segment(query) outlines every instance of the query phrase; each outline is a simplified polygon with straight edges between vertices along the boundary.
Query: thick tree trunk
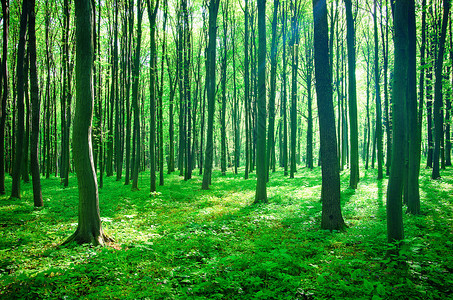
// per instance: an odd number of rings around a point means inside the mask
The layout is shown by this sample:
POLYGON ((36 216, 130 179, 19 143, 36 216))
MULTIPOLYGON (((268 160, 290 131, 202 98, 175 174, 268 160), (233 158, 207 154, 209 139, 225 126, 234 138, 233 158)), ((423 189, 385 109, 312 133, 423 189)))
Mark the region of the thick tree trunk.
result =
POLYGON ((392 93, 393 105, 393 128, 392 159, 387 194, 387 234, 388 242, 396 242, 404 239, 404 233, 402 215, 402 198, 405 163, 406 133, 406 106, 407 84, 408 52, 408 18, 409 0, 403 0, 395 2, 394 19, 394 29, 395 35, 394 42, 395 60, 394 72, 392 93))
POLYGON ((290 178, 293 178, 297 168, 296 163, 297 124, 297 91, 298 83, 297 85, 298 69, 299 38, 298 31, 298 22, 297 13, 295 9, 293 15, 291 19, 292 29, 291 46, 292 58, 291 73, 292 71, 291 90, 291 103, 290 116, 291 120, 290 155, 290 178))
POLYGON ((329 64, 328 41, 327 7, 325 0, 313 0, 314 36, 314 49, 315 71, 317 97, 321 147, 322 167, 322 215, 321 228, 331 230, 340 230, 344 229, 345 225, 341 212, 340 193, 340 181, 336 139, 335 126, 335 121, 332 97, 332 70, 329 64))
POLYGON ((256 172, 257 179, 255 199, 254 203, 267 203, 266 180, 266 81, 266 37, 265 14, 265 0, 257 0, 258 16, 258 35, 259 39, 258 60, 258 91, 257 106, 258 110, 257 121, 257 127, 256 172))
POLYGON ((76 105, 73 132, 73 150, 75 171, 77 175, 79 195, 78 224, 76 231, 65 243, 74 241, 80 244, 85 243, 91 243, 95 245, 102 245, 107 242, 112 240, 104 234, 101 224, 99 207, 98 190, 97 182, 92 153, 91 133, 92 127, 93 105, 92 68, 93 67, 92 26, 91 6, 89 0, 79 0, 75 2, 76 24, 76 105))
POLYGON ((221 82, 222 94, 221 103, 222 107, 220 113, 220 121, 221 143, 221 151, 220 155, 221 165, 221 174, 226 175, 227 164, 226 159, 226 138, 227 140, 226 133, 226 92, 227 60, 227 51, 228 53, 227 44, 227 34, 228 30, 227 26, 228 12, 228 4, 225 3, 222 7, 223 25, 223 55, 221 65, 221 82))

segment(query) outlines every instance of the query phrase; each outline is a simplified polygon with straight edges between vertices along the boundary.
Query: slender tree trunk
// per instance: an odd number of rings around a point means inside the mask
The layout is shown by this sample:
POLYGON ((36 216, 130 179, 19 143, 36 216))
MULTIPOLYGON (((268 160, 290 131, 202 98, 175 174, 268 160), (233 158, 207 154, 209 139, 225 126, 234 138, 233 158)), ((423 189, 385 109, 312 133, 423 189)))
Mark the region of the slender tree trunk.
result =
MULTIPOLYGON (((350 143, 350 182, 349 184, 352 189, 356 189, 359 179, 359 166, 358 143, 358 131, 357 108, 356 76, 355 74, 356 70, 355 38, 354 20, 352 14, 352 5, 351 0, 345 0, 347 27, 347 41, 348 55, 349 93, 348 97, 349 101, 350 143)), ((381 171, 380 173, 382 178, 382 164, 380 167, 381 171)), ((380 104, 380 97, 379 102, 380 104)))
POLYGON ((156 104, 157 92, 156 94, 157 86, 156 79, 157 75, 157 71, 156 67, 157 61, 157 56, 155 36, 156 20, 157 13, 159 4, 159 0, 157 0, 156 4, 152 6, 151 0, 147 0, 148 14, 150 25, 150 48, 151 53, 150 62, 150 144, 149 142, 150 151, 149 155, 150 159, 150 192, 156 192, 156 152, 155 154, 156 146, 156 104))
POLYGON ((297 131, 297 93, 298 61, 298 44, 299 40, 298 31, 298 21, 296 9, 294 9, 294 13, 291 20, 292 26, 292 36, 291 41, 292 45, 291 49, 292 53, 292 71, 291 94, 291 108, 290 112, 291 124, 291 147, 290 154, 291 152, 290 163, 290 178, 294 178, 294 175, 296 171, 296 147, 297 139, 296 141, 297 131))
POLYGON ((379 55, 378 33, 377 14, 377 0, 374 0, 374 12, 373 16, 374 26, 374 48, 375 52, 374 65, 374 69, 375 77, 374 75, 375 82, 376 104, 376 138, 377 154, 378 176, 377 175, 378 180, 383 179, 383 142, 382 119, 381 91, 380 88, 380 78, 379 55))
POLYGON ((32 130, 30 150, 31 170, 33 185, 33 190, 34 206, 39 207, 43 206, 43 200, 41 191, 40 174, 38 158, 38 147, 40 115, 40 101, 38 83, 36 63, 36 51, 35 18, 35 0, 29 0, 29 29, 28 27, 29 38, 28 47, 29 51, 30 73, 30 91, 32 110, 32 130))
MULTIPOLYGON (((450 117, 452 109, 452 105, 451 102, 453 97, 453 93, 451 89, 450 89, 446 98, 445 126, 445 166, 452 166, 451 159, 451 122, 450 117)), ((452 21, 450 17, 449 27, 450 37, 450 51, 449 55, 450 57, 450 65, 448 66, 446 78, 447 82, 450 78, 452 69, 451 64, 453 61, 453 42, 452 21)), ((453 85, 450 85, 451 88, 453 85)))
POLYGON ((142 27, 141 29, 143 12, 142 9, 142 4, 141 0, 137 0, 137 4, 136 8, 137 12, 137 29, 136 46, 134 58, 134 63, 132 73, 133 82, 132 89, 132 108, 134 116, 133 135, 133 155, 132 184, 132 190, 138 190, 138 177, 140 166, 140 154, 141 150, 140 141, 140 122, 139 99, 138 91, 139 87, 140 65, 140 53, 141 45, 142 27))
POLYGON ((269 121, 267 141, 266 166, 266 180, 269 181, 269 171, 271 167, 272 157, 276 156, 275 155, 275 144, 274 140, 275 122, 275 109, 276 89, 277 57, 277 48, 278 44, 277 37, 277 28, 279 0, 274 0, 272 27, 271 54, 270 86, 269 105, 269 121))
POLYGON ((213 132, 215 105, 215 87, 216 83, 215 79, 216 47, 216 23, 220 0, 210 0, 209 5, 209 39, 207 53, 207 62, 206 79, 208 102, 208 124, 206 141, 205 166, 203 175, 202 188, 203 190, 209 189, 209 185, 211 184, 211 178, 213 162, 213 132))
POLYGON ((250 94, 249 87, 250 82, 249 75, 249 27, 249 19, 248 4, 248 0, 245 0, 245 9, 244 16, 245 20, 244 31, 245 36, 244 39, 244 100, 245 122, 246 147, 245 151, 246 153, 245 164, 245 168, 244 179, 248 179, 249 175, 250 161, 250 131, 249 114, 250 116, 249 103, 250 99, 249 98, 250 94))
POLYGON ((282 158, 282 163, 284 170, 284 176, 288 176, 288 152, 287 148, 288 148, 287 115, 287 69, 286 56, 287 34, 287 6, 286 1, 284 8, 282 11, 282 35, 283 41, 282 58, 283 56, 282 62, 283 66, 282 67, 283 71, 282 72, 282 94, 281 99, 282 97, 281 112, 282 117, 283 137, 283 144, 282 149, 283 153, 282 158))
POLYGON ((433 162, 432 179, 440 178, 440 168, 439 163, 441 148, 441 141, 443 134, 443 114, 441 110, 443 106, 442 85, 443 76, 442 75, 445 46, 446 34, 449 15, 450 7, 450 0, 444 0, 443 2, 444 10, 443 8, 442 26, 437 57, 435 69, 435 74, 436 80, 434 89, 435 93, 433 117, 434 117, 434 143, 433 162))
POLYGON ((340 181, 335 128, 335 120, 332 96, 332 70, 329 64, 328 32, 327 15, 327 8, 325 0, 313 0, 314 36, 314 53, 315 69, 316 87, 320 133, 322 165, 322 215, 321 228, 331 230, 341 230, 346 226, 341 213, 340 194, 340 181))
POLYGON ((2 7, 3 29, 2 50, 1 73, 0 90, 1 88, 1 104, 0 127, 0 193, 1 195, 5 194, 5 150, 5 128, 7 116, 7 111, 8 87, 8 65, 7 67, 8 59, 8 41, 9 19, 9 0, 2 0, 1 3, 2 7))
POLYGON ((22 2, 22 11, 20 21, 19 41, 17 48, 17 61, 16 65, 17 87, 17 119, 16 121, 17 127, 15 147, 15 162, 13 166, 11 198, 21 198, 20 189, 20 178, 22 162, 24 135, 24 76, 25 78, 24 70, 25 48, 26 31, 28 10, 28 0, 22 2))
MULTIPOLYGON (((259 39, 258 58, 258 91, 257 106, 258 110, 257 129, 257 143, 256 156, 257 154, 256 171, 257 181, 255 199, 254 203, 267 203, 266 180, 266 37, 265 14, 265 0, 257 0, 258 16, 258 35, 259 39)), ((274 13, 274 18, 276 17, 276 13, 274 13)))

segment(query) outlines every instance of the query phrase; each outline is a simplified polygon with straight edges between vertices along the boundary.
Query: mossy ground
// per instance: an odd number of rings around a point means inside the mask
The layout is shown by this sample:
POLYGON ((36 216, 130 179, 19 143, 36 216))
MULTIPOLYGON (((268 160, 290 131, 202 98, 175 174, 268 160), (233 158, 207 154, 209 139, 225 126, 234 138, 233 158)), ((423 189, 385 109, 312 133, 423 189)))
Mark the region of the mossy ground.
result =
POLYGON ((453 178, 451 169, 443 172, 441 180, 430 181, 428 171, 422 169, 421 180, 422 216, 404 215, 405 245, 396 257, 385 256, 392 245, 387 244, 385 202, 387 180, 377 182, 375 170, 361 170, 361 180, 356 191, 348 190, 348 171, 342 172, 342 210, 348 228, 344 233, 320 230, 321 205, 320 200, 321 169, 300 169, 293 180, 285 177, 279 172, 272 174, 268 186, 269 205, 253 205, 255 182, 254 176, 245 181, 242 176, 229 173, 224 177, 214 171, 211 190, 201 190, 201 176, 185 181, 175 173, 165 176, 165 186, 158 188, 159 193, 149 194, 149 173, 141 173, 139 183, 140 191, 131 192, 130 187, 107 177, 100 193, 100 207, 104 230, 116 240, 105 247, 98 247, 73 245, 60 247, 61 243, 74 232, 77 224, 77 193, 76 178, 71 176, 69 187, 63 189, 58 178, 43 179, 42 184, 45 207, 39 211, 33 208, 31 184, 23 184, 22 200, 9 200, 7 195, 0 197, 0 298, 43 299, 248 299, 447 299, 453 292, 453 178))

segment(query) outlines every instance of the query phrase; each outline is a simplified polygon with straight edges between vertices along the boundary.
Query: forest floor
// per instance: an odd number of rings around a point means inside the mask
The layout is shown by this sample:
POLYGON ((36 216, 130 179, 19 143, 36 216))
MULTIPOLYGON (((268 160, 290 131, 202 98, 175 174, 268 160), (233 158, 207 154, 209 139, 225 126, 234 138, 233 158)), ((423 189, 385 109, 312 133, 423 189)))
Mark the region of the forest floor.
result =
MULTIPOLYGON (((165 186, 158 187, 159 193, 149 194, 149 173, 141 173, 139 183, 140 191, 134 192, 113 177, 107 178, 100 192, 100 207, 104 230, 116 240, 105 247, 59 245, 76 230, 78 201, 76 178, 71 176, 69 187, 63 189, 58 178, 42 179, 42 184, 45 208, 34 211, 31 183, 23 184, 22 200, 9 200, 7 195, 0 197, 0 298, 41 299, 327 299, 446 299, 453 294, 453 170, 443 171, 441 180, 429 180, 429 170, 422 170, 420 182, 422 205, 422 216, 404 215, 405 243, 397 255, 386 255, 393 246, 386 243, 386 213, 385 208, 387 179, 377 182, 375 170, 361 170, 361 180, 356 191, 348 189, 349 171, 342 172, 342 210, 348 229, 344 232, 331 232, 320 229, 321 206, 320 199, 321 181, 320 168, 312 170, 300 169, 294 179, 285 178, 280 171, 271 175, 268 189, 269 205, 253 205, 256 178, 244 180, 242 175, 214 173, 210 191, 201 190, 201 176, 185 181, 176 173, 165 176, 165 186)), ((8 177, 7 188, 12 184, 8 177)))

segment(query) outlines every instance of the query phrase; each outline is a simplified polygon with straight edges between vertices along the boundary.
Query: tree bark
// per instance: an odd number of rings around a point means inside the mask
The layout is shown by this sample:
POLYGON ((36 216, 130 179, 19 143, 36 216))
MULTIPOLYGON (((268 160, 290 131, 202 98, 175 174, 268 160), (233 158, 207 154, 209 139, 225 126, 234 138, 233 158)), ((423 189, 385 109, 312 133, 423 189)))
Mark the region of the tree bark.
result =
POLYGON ((2 7, 3 21, 3 43, 1 67, 1 74, 0 89, 2 89, 1 98, 0 132, 0 193, 1 195, 5 194, 5 151, 5 128, 7 116, 7 111, 8 87, 8 69, 7 65, 8 61, 8 41, 9 19, 9 0, 2 0, 1 3, 2 7))
MULTIPOLYGON (((349 93, 348 98, 349 102, 350 142, 350 188, 356 189, 359 179, 359 166, 358 143, 358 131, 357 108, 356 76, 355 74, 356 70, 355 38, 354 20, 352 14, 352 5, 351 0, 345 0, 347 27, 347 37, 348 59, 348 73, 349 85, 348 83, 349 93)), ((381 176, 382 178, 382 164, 381 166, 381 176)), ((380 104, 380 97, 379 102, 380 104)))
POLYGON ((41 191, 40 174, 38 158, 38 148, 40 116, 40 101, 38 83, 36 61, 36 43, 35 22, 36 18, 35 11, 35 0, 29 0, 29 26, 28 30, 29 38, 28 44, 29 54, 30 80, 30 91, 32 111, 32 131, 30 149, 30 165, 32 177, 33 189, 34 207, 43 207, 43 200, 41 191))
POLYGON ((22 2, 22 9, 20 23, 19 39, 17 49, 17 61, 16 65, 17 87, 17 127, 15 149, 15 162, 13 166, 11 198, 21 198, 20 191, 20 177, 21 173, 23 149, 24 135, 24 75, 25 44, 28 10, 28 0, 22 2))
POLYGON ((406 133, 406 113, 407 79, 408 57, 408 48, 409 44, 408 37, 408 18, 409 0, 403 0, 395 2, 394 17, 394 30, 395 34, 394 41, 394 60, 395 62, 392 93, 393 105, 393 130, 392 157, 387 194, 387 237, 389 243, 400 241, 404 239, 404 233, 402 215, 402 198, 405 163, 406 133))
POLYGON ((316 88, 318 108, 322 164, 322 215, 321 228, 331 230, 341 230, 345 228, 345 224, 341 212, 339 164, 337 154, 337 149, 335 127, 335 121, 332 97, 332 70, 329 64, 328 32, 326 0, 313 0, 314 36, 314 52, 315 68, 316 88))
POLYGON ((97 181, 92 154, 91 131, 92 130, 93 100, 92 72, 93 62, 92 58, 93 54, 92 35, 92 11, 89 0, 79 0, 75 2, 76 26, 76 105, 73 132, 73 144, 74 164, 78 182, 79 195, 78 226, 75 233, 64 243, 75 241, 80 244, 85 243, 91 243, 95 245, 101 245, 111 240, 103 231, 100 216, 97 181))
POLYGON ((266 81, 266 37, 265 14, 265 0, 257 0, 258 16, 258 35, 259 39, 258 60, 258 91, 257 106, 258 110, 257 121, 257 127, 256 172, 257 179, 255 199, 254 203, 267 203, 266 180, 266 81))
POLYGON ((434 119, 434 141, 433 162, 432 179, 436 179, 440 178, 440 168, 439 164, 441 148, 441 141, 443 134, 443 112, 441 111, 443 104, 442 87, 442 83, 443 77, 442 75, 445 46, 446 34, 450 8, 450 0, 444 0, 443 2, 444 10, 443 8, 442 26, 436 63, 435 68, 435 85, 434 90, 435 94, 433 115, 434 119))
POLYGON ((215 89, 216 83, 215 79, 216 47, 216 23, 220 0, 210 0, 209 5, 209 39, 207 53, 207 62, 206 79, 208 102, 208 116, 205 159, 205 166, 203 175, 202 188, 204 190, 208 190, 211 183, 211 178, 213 162, 213 135, 215 104, 215 89))

